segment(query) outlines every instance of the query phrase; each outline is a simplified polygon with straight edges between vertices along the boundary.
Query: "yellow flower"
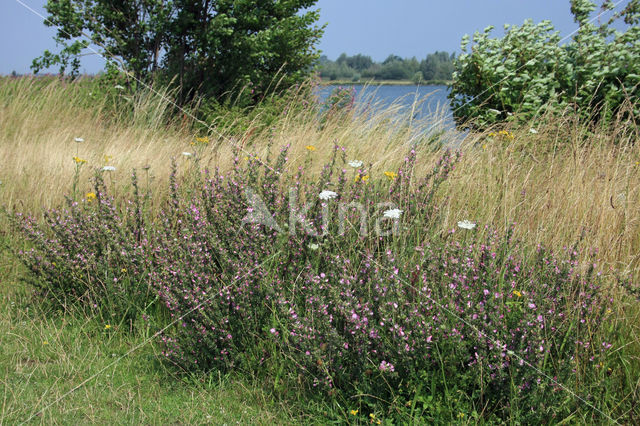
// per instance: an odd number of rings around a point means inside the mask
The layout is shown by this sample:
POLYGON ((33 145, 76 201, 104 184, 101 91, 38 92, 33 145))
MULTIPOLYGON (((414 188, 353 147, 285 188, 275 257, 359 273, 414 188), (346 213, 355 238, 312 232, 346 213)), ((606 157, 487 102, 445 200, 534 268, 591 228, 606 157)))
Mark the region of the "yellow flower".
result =
POLYGON ((351 409, 350 414, 354 416, 358 414, 358 410, 352 410, 351 409))
POLYGON ((514 290, 513 293, 515 295, 518 297, 522 297, 522 295, 520 291, 516 290, 514 290))
POLYGON ((395 179, 398 175, 394 172, 390 171, 385 171, 384 174, 386 176, 391 180, 395 179))
POLYGON ((43 345, 48 345, 48 341, 43 341, 43 345))
POLYGON ((375 419, 375 415, 374 413, 370 413, 369 416, 371 419, 375 419))
POLYGON ((514 139, 514 135, 510 132, 505 130, 501 130, 497 133, 502 136, 510 140, 512 140, 514 139))
POLYGON ((112 327, 108 324, 106 324, 104 328, 106 330, 108 330, 112 327))
POLYGON ((203 144, 207 144, 209 143, 209 139, 206 135, 205 137, 196 137, 196 141, 203 144))
POLYGON ((108 155, 104 155, 104 159, 105 165, 109 163, 113 158, 113 157, 108 155))
POLYGON ((312 145, 307 145, 305 148, 309 151, 315 151, 316 149, 316 147, 312 145))
POLYGON ((461 412, 458 414, 458 418, 464 418, 465 416, 465 414, 461 412))
POLYGON ((483 144, 482 147, 483 150, 486 150, 487 149, 487 145, 485 144, 483 144))
POLYGON ((127 271, 127 269, 126 268, 122 268, 121 271, 121 273, 126 273, 127 271))
POLYGON ((76 164, 81 164, 86 163, 86 160, 80 158, 76 156, 74 156, 73 159, 74 160, 76 164))
POLYGON ((56 267, 57 266, 55 262, 52 262, 52 266, 56 267))
POLYGON ((492 132, 487 135, 490 137, 495 137, 496 135, 496 133, 494 132, 492 132))
POLYGON ((90 202, 96 199, 97 197, 95 193, 91 192, 90 192, 86 194, 87 203, 88 202, 90 202))
POLYGON ((636 161, 635 164, 636 166, 640 165, 640 161, 636 161))

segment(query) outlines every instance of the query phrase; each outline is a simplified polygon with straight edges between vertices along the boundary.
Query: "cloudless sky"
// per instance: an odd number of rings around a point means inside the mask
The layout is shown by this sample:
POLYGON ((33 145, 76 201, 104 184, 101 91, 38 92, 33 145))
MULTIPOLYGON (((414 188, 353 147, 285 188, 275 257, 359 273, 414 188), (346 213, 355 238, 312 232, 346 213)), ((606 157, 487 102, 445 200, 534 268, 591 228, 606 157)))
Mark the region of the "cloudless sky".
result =
MULTIPOLYGON (((358 53, 369 55, 376 61, 382 61, 391 53, 405 58, 415 56, 420 60, 436 50, 458 53, 462 35, 482 30, 489 25, 495 26, 494 35, 499 36, 505 23, 521 25, 525 19, 530 18, 537 22, 546 19, 551 20, 562 37, 567 36, 577 28, 570 13, 569 0, 326 0, 318 0, 316 7, 320 9, 320 23, 328 23, 318 48, 331 59, 335 59, 343 52, 352 55, 358 53)), ((0 74, 7 74, 14 70, 19 73, 27 73, 32 60, 47 49, 57 52, 53 37, 55 30, 43 24, 42 19, 15 0, 0 0, 0 74)), ((83 56, 82 71, 93 73, 103 69, 104 60, 94 55, 83 56)), ((47 0, 19 0, 46 17, 43 7, 47 0)), ((616 10, 621 9, 629 0, 623 0, 616 10)))

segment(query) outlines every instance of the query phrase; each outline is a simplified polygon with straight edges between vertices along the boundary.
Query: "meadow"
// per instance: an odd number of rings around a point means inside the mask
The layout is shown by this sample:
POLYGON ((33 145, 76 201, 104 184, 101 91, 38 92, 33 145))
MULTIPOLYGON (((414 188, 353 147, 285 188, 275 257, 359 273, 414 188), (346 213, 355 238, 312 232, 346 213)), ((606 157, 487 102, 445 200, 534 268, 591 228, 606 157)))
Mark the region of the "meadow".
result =
POLYGON ((496 422, 636 423, 640 412, 636 404, 640 384, 637 291, 640 268, 640 156, 637 126, 625 119, 598 125, 585 123, 569 112, 520 124, 461 135, 440 125, 441 115, 417 122, 394 105, 358 114, 339 100, 319 108, 309 101, 307 87, 297 87, 274 107, 269 102, 250 113, 231 110, 204 126, 189 115, 172 113, 171 93, 136 92, 89 82, 64 83, 55 79, 3 78, 0 82, 0 201, 5 213, 2 219, 0 373, 3 388, 0 423, 34 422, 193 423, 473 423, 496 422), (296 188, 300 206, 309 203, 295 235, 242 221, 247 213, 247 188, 256 191, 280 226, 290 224, 290 188, 296 188), (367 233, 358 233, 359 211, 338 206, 358 202, 369 221, 367 233), (375 219, 394 232, 381 237, 372 230, 375 219), (320 235, 304 233, 304 220, 313 228, 327 223, 320 235), (385 214, 391 206, 402 212, 385 214))

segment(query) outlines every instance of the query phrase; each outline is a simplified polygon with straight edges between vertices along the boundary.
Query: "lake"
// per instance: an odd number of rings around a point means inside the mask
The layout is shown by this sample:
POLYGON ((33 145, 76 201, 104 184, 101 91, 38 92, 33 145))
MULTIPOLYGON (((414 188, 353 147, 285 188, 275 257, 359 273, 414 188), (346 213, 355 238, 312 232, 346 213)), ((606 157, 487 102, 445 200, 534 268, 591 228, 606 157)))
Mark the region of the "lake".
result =
POLYGON ((349 86, 328 85, 320 86, 316 93, 322 103, 335 88, 342 87, 355 89, 356 107, 359 111, 376 110, 392 107, 397 109, 399 114, 413 112, 413 118, 418 120, 429 117, 436 116, 448 125, 453 123, 449 100, 447 98, 449 87, 441 85, 366 85, 358 84, 349 86))

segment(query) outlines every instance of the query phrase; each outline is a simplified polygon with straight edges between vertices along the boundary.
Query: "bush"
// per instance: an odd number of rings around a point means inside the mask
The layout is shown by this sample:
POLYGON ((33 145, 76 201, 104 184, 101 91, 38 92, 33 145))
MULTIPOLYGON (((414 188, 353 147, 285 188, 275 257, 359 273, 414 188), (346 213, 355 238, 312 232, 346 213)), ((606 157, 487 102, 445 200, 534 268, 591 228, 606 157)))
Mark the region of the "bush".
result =
MULTIPOLYGON (((347 167, 345 150, 337 146, 319 176, 309 176, 304 166, 287 178, 288 147, 283 148, 275 159, 237 158, 231 172, 201 172, 195 164, 186 180, 179 182, 175 165, 168 199, 155 221, 145 220, 134 174, 134 198, 118 215, 97 176, 95 201, 70 204, 70 209, 50 219, 40 232, 30 220, 21 228, 36 246, 23 255, 39 287, 60 299, 81 296, 117 315, 147 314, 146 308, 156 294, 172 321, 161 336, 164 357, 186 371, 246 371, 271 380, 280 389, 308 391, 312 398, 350 408, 365 419, 393 416, 398 422, 456 420, 460 413, 474 413, 489 421, 510 418, 516 411, 525 422, 547 422, 570 415, 581 403, 560 391, 560 383, 581 382, 605 356, 610 345, 598 335, 605 313, 601 290, 592 269, 580 276, 572 250, 564 260, 540 248, 531 252, 507 235, 490 232, 485 240, 478 239, 473 225, 461 223, 461 228, 439 235, 434 233, 444 207, 434 203, 434 196, 456 165, 460 154, 445 152, 427 176, 414 175, 416 152, 411 150, 399 169, 371 179, 371 168, 353 160, 347 167)), ((309 146, 309 163, 314 149, 309 146)))
MULTIPOLYGON (((636 25, 630 25, 624 33, 612 28, 613 19, 599 27, 589 22, 590 14, 596 7, 590 0, 573 0, 572 11, 581 28, 571 42, 560 45, 560 37, 548 20, 537 24, 527 20, 522 26, 505 26, 506 33, 503 39, 489 38, 493 27, 486 28, 482 33, 476 32, 469 50, 469 37, 465 35, 461 45, 463 52, 456 60, 452 89, 449 96, 457 124, 483 128, 511 117, 526 121, 548 110, 558 114, 569 108, 576 108, 583 117, 593 120, 608 119, 619 112, 630 113, 637 118, 638 85, 640 81, 640 63, 634 59, 640 55, 640 28, 636 25)), ((637 2, 633 1, 621 15, 628 24, 637 24, 637 2)))
POLYGON ((108 196, 101 174, 95 174, 95 192, 88 193, 79 201, 67 198, 67 209, 46 211, 43 224, 34 218, 17 214, 12 223, 26 238, 32 247, 18 255, 30 272, 29 281, 44 299, 52 301, 55 306, 66 309, 80 301, 84 307, 101 312, 105 316, 129 325, 149 311, 158 294, 148 285, 148 275, 150 268, 148 229, 144 215, 144 204, 148 197, 140 196, 136 174, 132 174, 133 198, 121 209, 116 208, 113 197, 108 196))

